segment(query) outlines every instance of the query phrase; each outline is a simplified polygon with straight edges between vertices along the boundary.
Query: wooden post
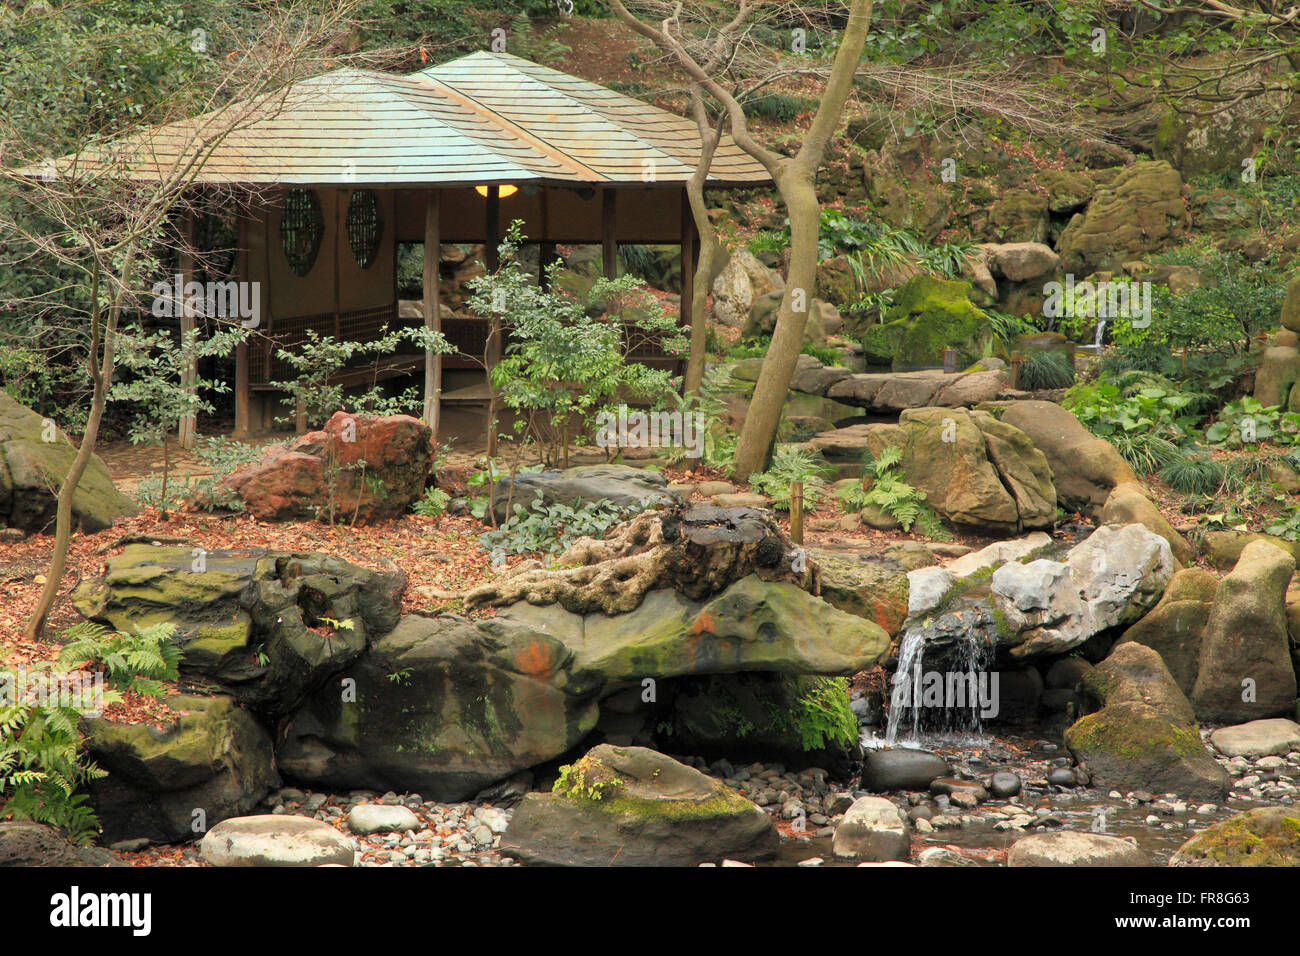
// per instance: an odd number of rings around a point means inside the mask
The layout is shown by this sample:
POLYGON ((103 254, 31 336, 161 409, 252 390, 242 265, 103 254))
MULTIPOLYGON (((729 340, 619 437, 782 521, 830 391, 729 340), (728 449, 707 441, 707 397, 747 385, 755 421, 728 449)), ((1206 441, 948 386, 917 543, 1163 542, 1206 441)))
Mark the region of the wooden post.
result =
POLYGON ((607 186, 602 189, 601 234, 603 273, 605 277, 611 279, 617 278, 618 272, 617 237, 617 216, 616 212, 617 194, 613 188, 607 186))
MULTIPOLYGON (((425 328, 435 332, 441 332, 441 320, 439 296, 440 230, 440 204, 441 190, 426 190, 426 208, 424 232, 424 254, 422 288, 424 305, 423 317, 425 328)), ((424 418, 432 430, 435 442, 439 433, 442 384, 442 355, 431 351, 426 351, 425 362, 424 418)))
POLYGON ((790 521, 791 537, 795 544, 803 545, 804 489, 802 481, 795 481, 790 483, 790 521))
MULTIPOLYGON (((682 286, 680 299, 679 326, 689 330, 694 323, 693 306, 694 285, 698 254, 698 237, 693 215, 685 188, 681 192, 680 265, 682 273, 682 286)), ((677 361, 677 374, 683 377, 683 389, 685 385, 686 359, 682 357, 677 361)))
MULTIPOLYGON (((178 257, 178 264, 182 286, 181 321, 182 350, 191 344, 196 330, 196 317, 190 309, 186 307, 187 298, 183 289, 194 280, 194 258, 193 253, 194 231, 193 213, 188 209, 182 215, 180 226, 181 242, 178 257)), ((178 425, 178 442, 183 449, 192 449, 196 442, 196 417, 193 413, 181 416, 178 425)), ((191 356, 182 372, 182 385, 187 395, 195 395, 197 391, 197 359, 191 356)))
MULTIPOLYGON (((249 344, 246 340, 237 344, 235 360, 235 424, 233 437, 237 439, 249 438, 250 430, 250 395, 249 344)), ((250 267, 248 247, 248 220, 241 209, 237 214, 237 224, 238 246, 236 256, 238 267, 238 279, 242 284, 249 281, 250 267)))
MULTIPOLYGON (((489 392, 489 410, 487 454, 490 459, 497 454, 498 437, 496 421, 497 407, 497 392, 491 381, 491 374, 502 355, 502 335, 500 319, 494 312, 489 319, 486 375, 489 392)), ((485 265, 489 273, 495 272, 499 267, 500 222, 499 218, 500 190, 498 184, 489 185, 485 213, 485 265)))
POLYGON ((1011 360, 1010 364, 1011 368, 1011 389, 1019 389, 1020 375, 1022 360, 1022 353, 1018 350, 1013 350, 1011 354, 1011 360))

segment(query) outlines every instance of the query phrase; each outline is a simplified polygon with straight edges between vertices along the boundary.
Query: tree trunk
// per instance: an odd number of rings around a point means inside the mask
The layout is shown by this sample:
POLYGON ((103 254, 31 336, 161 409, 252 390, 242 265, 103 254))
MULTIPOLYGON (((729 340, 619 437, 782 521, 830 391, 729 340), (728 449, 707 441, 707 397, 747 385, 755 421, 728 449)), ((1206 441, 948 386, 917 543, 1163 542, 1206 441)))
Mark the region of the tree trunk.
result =
MULTIPOLYGON (((704 198, 703 179, 698 170, 687 183, 686 191, 698 237, 698 257, 693 288, 691 322, 688 359, 684 383, 683 394, 687 396, 698 394, 703 378, 706 356, 708 322, 706 311, 719 244, 708 216, 704 198)), ((707 173, 708 161, 702 162, 703 172, 707 173)))
POLYGON ((765 469, 776 434, 788 389, 800 352, 816 286, 820 216, 820 206, 812 176, 797 169, 788 169, 777 182, 787 209, 791 227, 791 254, 788 278, 772 337, 737 444, 734 472, 741 479, 765 469))

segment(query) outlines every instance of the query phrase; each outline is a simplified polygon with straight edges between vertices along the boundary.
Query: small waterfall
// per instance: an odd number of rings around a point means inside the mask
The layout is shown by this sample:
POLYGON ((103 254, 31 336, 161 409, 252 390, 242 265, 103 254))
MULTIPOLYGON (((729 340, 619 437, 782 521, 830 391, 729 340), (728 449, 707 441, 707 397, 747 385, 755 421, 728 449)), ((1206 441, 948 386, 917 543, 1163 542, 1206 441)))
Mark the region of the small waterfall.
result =
POLYGON ((1102 345, 1106 322, 1105 318, 1098 319, 1094 343, 1094 347, 1100 352, 1102 345))
POLYGON ((933 623, 917 623, 906 629, 900 642, 897 668, 893 676, 884 745, 923 744, 926 736, 940 736, 967 741, 983 740, 983 708, 985 703, 997 701, 998 676, 990 671, 995 651, 976 628, 964 628, 956 643, 946 642, 940 665, 945 669, 927 673, 925 665, 927 639, 935 633, 933 623))

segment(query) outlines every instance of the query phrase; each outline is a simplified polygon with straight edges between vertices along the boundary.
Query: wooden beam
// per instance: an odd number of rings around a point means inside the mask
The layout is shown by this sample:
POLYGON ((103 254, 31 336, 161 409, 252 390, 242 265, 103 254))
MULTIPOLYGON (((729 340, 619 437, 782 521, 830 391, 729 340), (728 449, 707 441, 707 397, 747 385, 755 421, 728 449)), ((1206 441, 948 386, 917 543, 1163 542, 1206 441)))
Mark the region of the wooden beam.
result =
MULTIPOLYGON (((192 211, 187 208, 181 215, 180 229, 181 241, 178 256, 178 265, 182 286, 181 331, 183 349, 192 342, 196 329, 196 317, 184 304, 187 300, 183 290, 194 278, 194 220, 192 211)), ((181 415, 178 425, 178 442, 183 449, 192 449, 196 442, 196 414, 181 415)), ((197 358, 191 357, 182 371, 182 385, 186 394, 197 395, 197 358)))
POLYGON ((618 274, 617 229, 617 191, 606 186, 602 191, 601 224, 601 237, 603 270, 606 278, 615 279, 618 274))
MULTIPOLYGON (((235 424, 233 438, 244 439, 250 436, 250 397, 249 345, 246 339, 237 345, 235 359, 235 424)), ((238 281, 245 283, 249 281, 250 267, 248 245, 248 220, 243 209, 237 209, 237 245, 238 281)), ((263 330, 254 330, 254 334, 260 334, 263 330)))
MULTIPOLYGON (((422 281, 424 326, 433 332, 441 332, 441 318, 439 296, 440 230, 441 191, 431 189, 426 192, 424 239, 424 256, 422 281)), ((439 435, 442 386, 442 354, 425 350, 424 418, 432 430, 435 443, 439 435)))
MULTIPOLYGON (((487 443, 487 454, 490 459, 497 454, 498 439, 496 417, 498 406, 496 389, 491 385, 491 373, 502 356, 502 331, 500 317, 494 312, 490 317, 485 371, 487 376, 490 398, 487 443)), ((495 273, 499 267, 500 219, 500 187, 496 184, 489 186, 485 212, 485 263, 488 273, 495 273)))

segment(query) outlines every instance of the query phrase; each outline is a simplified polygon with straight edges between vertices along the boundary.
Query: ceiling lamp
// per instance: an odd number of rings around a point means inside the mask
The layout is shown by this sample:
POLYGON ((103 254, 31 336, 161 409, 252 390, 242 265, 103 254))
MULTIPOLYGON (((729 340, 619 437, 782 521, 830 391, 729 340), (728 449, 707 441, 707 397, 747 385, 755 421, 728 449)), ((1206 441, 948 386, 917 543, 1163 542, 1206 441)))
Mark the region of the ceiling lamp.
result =
MULTIPOLYGON (((518 192, 518 186, 506 184, 498 187, 500 198, 507 198, 518 192)), ((476 192, 481 196, 488 197, 490 187, 487 185, 480 185, 475 187, 476 192)))

